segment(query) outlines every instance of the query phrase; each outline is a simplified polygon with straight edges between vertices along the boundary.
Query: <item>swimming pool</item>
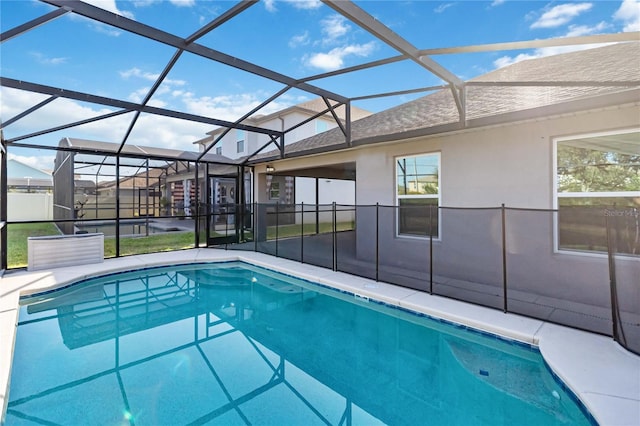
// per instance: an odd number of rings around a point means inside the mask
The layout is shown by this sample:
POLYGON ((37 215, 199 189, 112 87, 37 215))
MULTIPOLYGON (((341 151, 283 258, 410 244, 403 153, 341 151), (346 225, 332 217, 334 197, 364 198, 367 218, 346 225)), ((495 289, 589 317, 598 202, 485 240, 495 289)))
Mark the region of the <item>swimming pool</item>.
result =
POLYGON ((549 371, 536 348, 425 317, 240 262, 147 269, 88 280, 77 285, 23 299, 16 343, 6 423, 102 424, 127 421, 133 424, 377 424, 588 424, 593 421, 549 371))

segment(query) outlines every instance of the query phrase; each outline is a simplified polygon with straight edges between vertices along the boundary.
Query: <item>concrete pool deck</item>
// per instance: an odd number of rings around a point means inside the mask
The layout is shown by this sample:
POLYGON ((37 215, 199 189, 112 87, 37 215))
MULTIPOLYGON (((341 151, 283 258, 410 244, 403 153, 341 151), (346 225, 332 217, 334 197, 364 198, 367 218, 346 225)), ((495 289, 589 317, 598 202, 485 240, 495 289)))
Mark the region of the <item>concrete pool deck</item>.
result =
POLYGON ((241 260, 359 295, 517 340, 537 345, 549 366, 582 401, 600 425, 640 425, 640 357, 625 350, 610 338, 495 310, 359 277, 259 253, 203 248, 175 252, 140 255, 106 260, 102 263, 67 267, 33 272, 21 271, 6 273, 0 280, 0 404, 3 422, 7 406, 12 355, 18 318, 20 296, 56 288, 92 276, 147 267, 196 262, 241 260))

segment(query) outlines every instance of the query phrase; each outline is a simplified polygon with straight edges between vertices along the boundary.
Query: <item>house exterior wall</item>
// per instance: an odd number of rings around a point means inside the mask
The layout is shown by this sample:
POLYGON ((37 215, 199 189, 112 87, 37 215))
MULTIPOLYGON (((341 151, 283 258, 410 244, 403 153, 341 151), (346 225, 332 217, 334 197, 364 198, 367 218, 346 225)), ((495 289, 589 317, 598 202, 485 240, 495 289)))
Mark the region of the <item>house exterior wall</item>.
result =
MULTIPOLYGON (((477 130, 436 137, 429 137, 275 162, 275 167, 280 171, 308 166, 356 161, 356 199, 358 205, 395 205, 395 157, 435 152, 441 153, 441 207, 495 207, 495 210, 440 210, 440 238, 433 245, 434 273, 450 279, 485 284, 499 289, 502 285, 502 223, 500 207, 502 203, 511 208, 532 209, 552 209, 554 204, 553 139, 557 137, 639 127, 640 107, 633 105, 477 130)), ((564 293, 570 293, 581 302, 597 305, 609 300, 609 280, 606 256, 556 252, 554 245, 554 213, 508 210, 506 215, 508 279, 511 289, 538 289, 540 294, 559 297, 564 293)), ((390 263, 399 268, 425 265, 429 256, 428 239, 396 236, 395 226, 388 225, 380 228, 380 261, 390 263)), ((362 259, 375 259, 375 213, 363 209, 356 218, 357 235, 357 256, 362 259)), ((380 219, 395 224, 394 212, 390 209, 382 212, 380 219)), ((636 293, 626 300, 640 300, 640 292, 636 289, 636 293)), ((640 271, 637 264, 624 271, 640 271)), ((637 259, 629 258, 628 262, 638 263, 637 259)))
MULTIPOLYGON (((236 159, 251 154, 260 148, 270 140, 267 135, 249 132, 244 132, 244 151, 240 153, 237 152, 237 147, 236 143, 238 139, 236 130, 232 130, 210 151, 215 154, 217 146, 222 148, 221 154, 232 159, 236 159)), ((319 117, 289 132, 285 136, 285 144, 292 143, 309 137, 317 134, 317 122, 322 121, 327 130, 338 126, 332 118, 319 117)), ((280 131, 287 129, 309 118, 309 115, 298 112, 291 112, 281 117, 277 117, 273 119, 255 124, 262 128, 280 131)), ((274 145, 265 148, 265 152, 275 149, 274 145)), ((217 138, 217 134, 213 139, 217 138)))

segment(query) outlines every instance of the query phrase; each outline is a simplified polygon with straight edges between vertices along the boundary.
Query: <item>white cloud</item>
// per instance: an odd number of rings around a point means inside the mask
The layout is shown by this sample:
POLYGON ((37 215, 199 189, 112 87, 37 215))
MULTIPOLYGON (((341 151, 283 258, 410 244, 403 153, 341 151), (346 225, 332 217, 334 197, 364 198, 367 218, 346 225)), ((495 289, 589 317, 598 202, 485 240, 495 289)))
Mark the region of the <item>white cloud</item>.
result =
POLYGON ((327 53, 316 53, 309 56, 306 61, 307 65, 316 68, 326 71, 329 71, 341 68, 343 66, 345 57, 353 55, 363 57, 369 56, 374 51, 376 46, 374 41, 362 45, 358 44, 339 47, 333 49, 327 53))
POLYGON ((506 0, 494 0, 491 4, 491 5, 489 6, 494 7, 504 4, 506 0))
POLYGON ((348 24, 345 17, 339 14, 335 14, 328 17, 324 19, 320 22, 321 26, 321 32, 325 37, 325 41, 331 42, 347 34, 351 28, 348 24))
POLYGON ((150 90, 150 87, 145 87, 138 89, 128 95, 128 100, 135 103, 141 103, 150 90))
MULTIPOLYGON (((95 105, 86 105, 69 99, 59 98, 6 128, 5 137, 10 138, 62 125, 113 112, 113 109, 95 105)), ((126 128, 127 119, 125 115, 65 130, 65 136, 71 136, 77 132, 90 139, 113 140, 118 137, 118 128, 122 128, 122 133, 126 128)), ((0 111, 0 115, 3 119, 12 117, 43 100, 43 96, 32 93, 2 87, 0 94, 3 100, 0 111)), ((40 140, 45 140, 47 145, 56 145, 61 136, 52 136, 56 134, 41 135, 40 140)))
POLYGON ((157 3, 162 0, 135 0, 131 3, 133 3, 135 7, 145 7, 155 3, 157 3))
MULTIPOLYGON (((154 99, 150 105, 182 111, 232 122, 261 104, 270 94, 264 93, 243 93, 220 96, 198 96, 186 90, 167 91, 166 96, 154 99)), ((215 127, 214 125, 186 121, 142 113, 126 143, 130 144, 195 151, 193 142, 200 139, 215 127)), ((7 127, 5 131, 5 137, 10 138, 113 112, 115 109, 60 98, 7 127)), ((62 137, 72 137, 116 143, 120 143, 133 117, 133 112, 31 139, 24 142, 56 146, 62 137)), ((10 88, 0 87, 0 119, 6 121, 47 98, 46 96, 10 88)), ((259 114, 268 114, 309 99, 295 99, 290 96, 285 95, 259 111, 259 114)), ((52 161, 43 161, 35 157, 25 162, 41 168, 51 168, 52 161)), ((143 98, 148 92, 141 90, 140 94, 143 98)))
MULTIPOLYGON (((128 79, 132 77, 140 78, 146 80, 155 82, 161 74, 157 73, 153 73, 142 70, 136 67, 135 67, 128 70, 119 72, 120 76, 125 79, 128 79)), ((183 80, 176 80, 165 78, 163 81, 163 85, 166 84, 181 86, 185 85, 187 83, 183 80)))
POLYGON ((568 33, 564 36, 569 37, 574 37, 595 34, 601 33, 610 26, 605 22, 603 21, 594 26, 578 25, 570 25, 568 33))
POLYGON ((622 21, 625 25, 623 29, 624 32, 640 31, 640 0, 623 0, 619 9, 615 13, 613 17, 616 20, 622 21))
MULTIPOLYGON (((230 121, 234 121, 262 103, 265 97, 258 94, 246 93, 216 96, 196 96, 191 92, 180 92, 181 100, 185 105, 187 112, 198 115, 210 117, 230 121)), ((290 104, 279 102, 271 102, 268 106, 258 112, 261 114, 268 114, 286 108, 290 104)))
POLYGON ((128 70, 119 72, 120 76, 125 79, 129 79, 131 77, 136 77, 152 81, 154 81, 158 78, 159 74, 155 74, 147 72, 145 72, 138 68, 135 67, 128 70))
MULTIPOLYGON (((596 47, 594 44, 586 44, 584 45, 558 46, 553 47, 539 48, 530 53, 522 53, 515 56, 503 56, 494 61, 494 66, 497 68, 501 68, 508 65, 525 60, 538 58, 575 51, 584 50, 596 47)), ((610 26, 610 25, 603 21, 593 26, 577 25, 570 25, 568 32, 563 36, 567 37, 582 36, 601 33, 610 26)))
POLYGON ((275 6, 275 0, 264 0, 265 9, 270 12, 276 12, 277 10, 277 8, 275 6))
POLYGON ((170 0, 170 3, 178 7, 191 7, 195 5, 196 4, 195 0, 170 0))
POLYGON ((444 3, 442 4, 441 4, 433 10, 436 13, 441 13, 445 11, 447 9, 455 5, 455 3, 444 3))
MULTIPOLYGON (((322 4, 320 0, 280 0, 281 2, 286 3, 292 6, 297 9, 306 10, 312 10, 320 8, 322 4)), ((275 12, 278 10, 276 6, 276 0, 264 0, 265 9, 270 12, 275 12)))
POLYGON ((52 170, 54 163, 55 155, 31 156, 18 155, 10 153, 8 155, 8 159, 18 161, 22 163, 43 171, 48 172, 52 170))
POLYGON ((524 60, 541 58, 543 57, 576 51, 590 49, 599 45, 588 44, 583 45, 559 46, 535 49, 533 53, 521 53, 514 57, 504 56, 494 61, 495 68, 501 68, 524 60))
POLYGON ((68 58, 64 57, 55 57, 51 58, 46 56, 40 52, 30 52, 29 54, 36 59, 37 62, 44 65, 58 65, 63 64, 67 62, 68 58))
POLYGON ((208 124, 189 122, 188 121, 150 115, 142 115, 139 119, 126 144, 133 144, 141 146, 149 146, 189 151, 195 151, 198 149, 192 143, 206 136, 206 132, 211 130, 213 126, 208 124))
MULTIPOLYGON (((135 7, 145 7, 160 3, 165 0, 133 0, 132 4, 133 3, 135 7)), ((175 6, 180 7, 191 7, 196 5, 196 0, 169 0, 169 2, 175 6)))
POLYGON ((288 43, 289 47, 294 48, 300 46, 304 46, 309 44, 310 43, 309 36, 309 32, 305 31, 303 34, 292 36, 288 43))
POLYGON ((580 14, 589 10, 593 7, 592 3, 566 3, 555 6, 541 15, 540 18, 533 23, 529 28, 554 28, 565 24, 569 22, 580 14))
POLYGON ((85 0, 85 2, 113 13, 132 19, 134 19, 133 13, 123 10, 118 9, 117 5, 115 0, 85 0))
POLYGON ((321 1, 319 0, 283 0, 287 3, 298 9, 309 10, 317 9, 321 7, 322 5, 321 1))

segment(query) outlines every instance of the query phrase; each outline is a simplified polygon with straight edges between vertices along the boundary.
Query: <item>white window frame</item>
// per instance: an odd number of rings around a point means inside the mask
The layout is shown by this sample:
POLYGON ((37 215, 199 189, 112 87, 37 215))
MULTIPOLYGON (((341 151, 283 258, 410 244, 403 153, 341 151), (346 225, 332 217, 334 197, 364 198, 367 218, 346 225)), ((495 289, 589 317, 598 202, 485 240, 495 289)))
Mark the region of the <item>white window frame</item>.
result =
POLYGON ((429 239, 429 236, 421 236, 417 235, 400 233, 399 220, 399 215, 400 199, 437 199, 438 208, 437 210, 438 232, 438 236, 433 238, 434 241, 441 241, 442 236, 440 208, 441 204, 442 186, 442 172, 441 161, 442 157, 440 151, 439 151, 414 154, 407 154, 394 157, 394 165, 393 169, 394 177, 394 193, 396 210, 395 219, 395 237, 400 238, 417 239, 422 240, 429 239), (434 195, 430 194, 422 195, 398 195, 398 160, 424 156, 437 156, 438 180, 438 194, 434 195))
POLYGON ((566 136, 552 138, 553 162, 552 160, 553 192, 553 209, 555 212, 553 216, 553 247, 554 253, 593 257, 604 257, 608 255, 602 252, 561 249, 559 244, 559 225, 558 221, 559 201, 560 198, 574 198, 578 197, 583 198, 596 197, 600 198, 631 197, 640 197, 640 191, 612 192, 558 192, 558 175, 557 171, 558 163, 558 143, 561 142, 584 138, 627 134, 640 132, 640 128, 630 128, 610 131, 577 134, 566 136))
POLYGON ((240 129, 236 129, 236 153, 244 153, 246 148, 246 142, 245 144, 246 139, 245 137, 246 133, 244 130, 240 129), (238 149, 240 148, 240 144, 242 145, 241 148, 243 149, 238 149))
POLYGON ((217 148, 216 146, 216 151, 214 152, 218 155, 222 155, 222 146, 218 146, 217 148))

